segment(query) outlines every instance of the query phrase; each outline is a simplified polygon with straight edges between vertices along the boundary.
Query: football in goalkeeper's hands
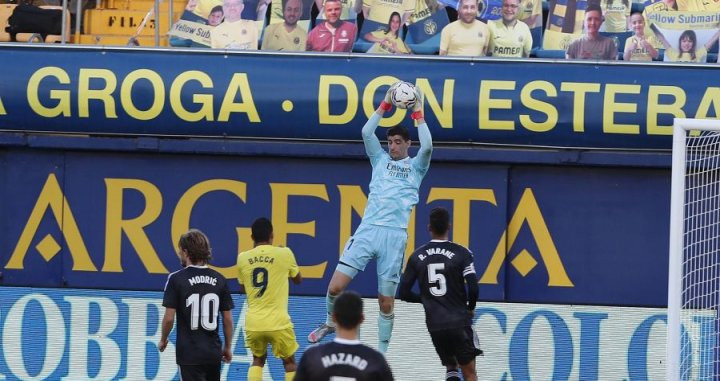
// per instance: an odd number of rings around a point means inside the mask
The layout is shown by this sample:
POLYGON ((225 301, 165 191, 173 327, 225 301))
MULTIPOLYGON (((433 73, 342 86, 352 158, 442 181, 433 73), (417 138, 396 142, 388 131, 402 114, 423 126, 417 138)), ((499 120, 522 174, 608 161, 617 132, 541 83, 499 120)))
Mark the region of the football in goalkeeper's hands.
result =
POLYGON ((411 109, 415 104, 417 102, 415 90, 415 86, 413 84, 406 82, 400 82, 395 88, 392 94, 392 103, 397 107, 401 109, 411 109))

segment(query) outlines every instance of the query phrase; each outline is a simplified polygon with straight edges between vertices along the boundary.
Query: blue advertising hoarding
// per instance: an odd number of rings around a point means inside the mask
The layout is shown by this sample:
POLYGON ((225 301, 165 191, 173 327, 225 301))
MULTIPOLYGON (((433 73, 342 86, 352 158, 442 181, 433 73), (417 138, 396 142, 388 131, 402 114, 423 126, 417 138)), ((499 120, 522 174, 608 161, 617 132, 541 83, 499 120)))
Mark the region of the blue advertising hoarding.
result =
MULTIPOLYGON (((545 61, 537 60, 516 61, 485 59, 444 59, 428 57, 391 58, 361 55, 336 55, 296 54, 91 48, 70 49, 9 46, 0 49, 1 62, 22 62, 22 65, 6 65, 0 73, 0 130, 22 130, 93 134, 133 134, 342 140, 358 140, 358 130, 379 103, 388 85, 400 79, 415 83, 426 94, 426 118, 436 141, 565 147, 669 149, 672 117, 717 118, 720 105, 720 87, 716 82, 717 66, 641 65, 545 61)), ((381 126, 391 126, 408 119, 406 110, 399 110, 383 120, 381 126)))
MULTIPOLYGON (((157 349, 163 312, 161 292, 0 287, 0 380, 158 380, 178 380, 175 362, 175 330, 171 333, 169 345, 162 354, 157 349)), ((479 379, 491 381, 512 380, 665 380, 665 349, 666 318, 664 309, 650 308, 504 303, 479 303, 476 308, 474 326, 486 355, 476 358, 479 379)), ((407 381, 442 379, 445 374, 426 329, 421 305, 398 302, 392 342, 386 355, 396 380, 407 381)), ((246 309, 244 295, 235 294, 233 315, 235 327, 231 342, 232 362, 222 366, 222 380, 244 380, 253 358, 246 346, 244 328, 246 309)), ((325 314, 325 297, 305 297, 291 296, 289 302, 289 311, 300 346, 296 356, 298 360, 309 345, 304 338, 325 314)), ((713 352, 713 312, 696 310, 686 322, 683 329, 694 334, 682 336, 693 363, 713 352), (702 330, 707 333, 702 339, 696 333, 702 330)), ((375 346, 377 327, 375 316, 379 308, 373 299, 365 301, 365 318, 360 337, 367 345, 375 346)), ((270 355, 263 372, 263 380, 284 380, 282 362, 270 355)), ((705 362, 704 366, 694 366, 682 381, 701 379, 713 362, 705 362)))
MULTIPOLYGON (((175 245, 180 234, 191 226, 207 232, 213 247, 213 265, 229 277, 233 277, 236 252, 252 247, 248 229, 255 217, 268 216, 275 225, 275 243, 293 248, 306 281, 292 292, 296 295, 323 296, 344 244, 359 223, 365 204, 371 165, 365 160, 129 153, 7 149, 0 152, 0 262, 3 285, 144 290, 161 290, 168 273, 179 268, 175 245)), ((662 306, 666 300, 669 181, 667 170, 636 168, 555 168, 550 166, 496 165, 434 161, 420 191, 420 201, 410 219, 408 253, 428 240, 427 216, 432 207, 443 206, 452 212, 452 239, 469 247, 474 253, 480 284, 480 299, 512 302, 662 306)), ((352 284, 365 296, 375 296, 377 285, 373 263, 352 284)))

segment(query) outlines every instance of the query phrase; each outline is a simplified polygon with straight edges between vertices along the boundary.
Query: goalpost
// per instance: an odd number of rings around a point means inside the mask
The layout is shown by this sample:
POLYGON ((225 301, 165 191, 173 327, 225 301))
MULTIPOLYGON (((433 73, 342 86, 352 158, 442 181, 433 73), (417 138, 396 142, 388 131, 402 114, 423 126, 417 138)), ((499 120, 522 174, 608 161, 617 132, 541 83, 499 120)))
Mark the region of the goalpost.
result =
POLYGON ((720 325, 718 314, 720 307, 720 120, 681 119, 675 118, 673 131, 672 170, 667 324, 667 354, 666 369, 668 381, 687 380, 720 380, 720 352, 718 336, 720 325))

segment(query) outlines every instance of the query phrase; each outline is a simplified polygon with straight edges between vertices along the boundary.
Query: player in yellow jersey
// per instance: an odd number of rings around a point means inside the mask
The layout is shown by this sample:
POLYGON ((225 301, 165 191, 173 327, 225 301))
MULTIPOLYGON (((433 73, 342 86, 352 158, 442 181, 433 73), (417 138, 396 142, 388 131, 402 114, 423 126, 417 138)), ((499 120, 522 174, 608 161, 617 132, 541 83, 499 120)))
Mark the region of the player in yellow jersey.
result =
POLYGON ((238 279, 247 296, 248 308, 245 321, 246 343, 253 355, 253 362, 248 372, 248 381, 262 381, 262 369, 266 361, 268 343, 272 346, 273 355, 283 360, 286 381, 294 379, 296 367, 294 355, 299 346, 296 340, 292 322, 288 312, 289 283, 288 278, 292 279, 295 284, 299 284, 302 279, 295 257, 290 248, 273 246, 273 230, 271 222, 266 218, 259 218, 252 223, 251 232, 255 248, 239 253, 237 261, 238 279))

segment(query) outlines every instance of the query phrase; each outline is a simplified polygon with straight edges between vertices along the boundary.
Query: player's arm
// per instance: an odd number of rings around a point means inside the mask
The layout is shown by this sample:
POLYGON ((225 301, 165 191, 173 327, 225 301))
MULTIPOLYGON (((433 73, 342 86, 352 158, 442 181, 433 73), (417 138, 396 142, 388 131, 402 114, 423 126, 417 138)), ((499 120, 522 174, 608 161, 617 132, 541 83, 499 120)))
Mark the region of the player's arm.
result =
POLYGON ((302 281, 302 277, 294 254, 290 248, 285 248, 288 256, 287 259, 287 263, 289 264, 288 269, 288 278, 292 280, 294 284, 300 284, 302 281))
POLYGON ((479 293, 479 289, 477 281, 477 277, 475 273, 471 273, 464 276, 467 285, 468 293, 467 291, 468 302, 467 307, 469 311, 474 311, 476 306, 477 300, 479 293))
POLYGON ((392 108, 391 95, 396 85, 392 85, 389 89, 380 105, 364 125, 361 132, 367 156, 372 160, 380 155, 383 151, 382 147, 379 140, 375 134, 375 132, 380 120, 386 111, 388 111, 392 108))
POLYGON ((472 254, 468 252, 467 257, 464 262, 463 276, 467 285, 467 299, 468 297, 467 305, 468 311, 474 312, 476 305, 479 292, 477 277, 474 266, 474 260, 472 254))
POLYGON ((168 343, 169 335, 173 327, 176 312, 175 308, 166 307, 165 310, 161 325, 161 337, 157 345, 159 351, 162 352, 164 351, 168 343))
POLYGON ((165 310, 161 325, 161 337, 157 345, 160 352, 164 351, 168 343, 168 338, 174 324, 174 320, 177 306, 180 305, 179 296, 175 289, 175 283, 173 278, 173 274, 170 274, 167 279, 164 289, 163 300, 162 304, 165 310))
POLYGON ((401 278, 399 289, 399 298, 404 301, 414 303, 421 303, 420 295, 412 291, 412 287, 413 287, 417 279, 417 275, 414 264, 414 256, 411 257, 407 264, 404 272, 401 278))
POLYGON ((230 363, 232 359, 232 341, 234 326, 233 317, 231 312, 234 307, 234 305, 227 281, 225 280, 222 287, 220 303, 220 310, 222 313, 223 323, 224 345, 222 351, 222 360, 227 363, 230 363))
POLYGON ((419 165, 424 168, 429 167, 432 151, 433 150, 432 137, 424 118, 424 97, 421 91, 416 87, 416 97, 417 101, 413 107, 413 112, 410 116, 417 122, 418 128, 418 134, 420 143, 420 147, 416 159, 419 160, 419 165))
POLYGON ((224 343, 222 354, 222 360, 226 363, 230 363, 232 359, 232 338, 233 334, 234 326, 233 318, 231 310, 222 310, 223 325, 224 343))

